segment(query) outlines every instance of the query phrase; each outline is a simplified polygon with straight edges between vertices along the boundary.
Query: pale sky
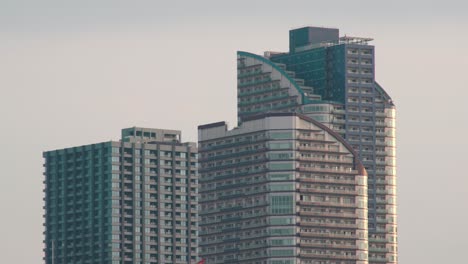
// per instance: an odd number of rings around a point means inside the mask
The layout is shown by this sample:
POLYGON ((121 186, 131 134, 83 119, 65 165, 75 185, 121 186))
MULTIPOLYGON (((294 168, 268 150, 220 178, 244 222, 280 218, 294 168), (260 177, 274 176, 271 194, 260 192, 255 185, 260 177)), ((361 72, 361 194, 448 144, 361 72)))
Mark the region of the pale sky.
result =
POLYGON ((175 129, 183 130, 183 140, 196 141, 196 127, 200 124, 225 120, 233 126, 236 122, 236 50, 243 50, 261 54, 265 50, 286 51, 288 47, 288 29, 307 25, 339 28, 342 34, 375 38, 377 80, 393 98, 397 107, 397 142, 399 237, 399 259, 402 264, 465 263, 468 244, 468 170, 462 166, 468 164, 468 81, 468 14, 468 2, 460 0, 432 1, 311 1, 203 1, 152 1, 86 0, 74 1, 0 0, 0 162, 2 170, 0 192, 0 263, 42 263, 43 217, 43 166, 42 151, 119 139, 121 128, 135 126, 175 129))

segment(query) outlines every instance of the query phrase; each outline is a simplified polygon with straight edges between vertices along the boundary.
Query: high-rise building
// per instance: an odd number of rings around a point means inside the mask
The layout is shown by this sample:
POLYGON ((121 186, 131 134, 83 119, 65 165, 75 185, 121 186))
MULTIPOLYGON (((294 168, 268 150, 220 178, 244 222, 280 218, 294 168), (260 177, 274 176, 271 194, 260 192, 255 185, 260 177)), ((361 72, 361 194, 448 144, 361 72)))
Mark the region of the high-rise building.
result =
POLYGON ((51 151, 44 152, 45 164, 45 264, 86 263, 115 264, 184 263, 195 263, 197 258, 198 214, 198 194, 197 149, 195 143, 181 143, 181 131, 143 128, 134 128, 122 129, 122 140, 112 141, 51 151))
POLYGON ((345 36, 340 38, 338 29, 306 27, 292 30, 289 35, 289 52, 267 52, 262 56, 246 52, 238 52, 238 116, 240 124, 254 114, 276 111, 301 113, 323 123, 342 136, 357 152, 368 173, 369 253, 370 263, 397 263, 396 177, 395 156, 395 108, 391 98, 375 80, 375 48, 368 43, 373 39, 345 36))
POLYGON ((222 263, 251 264, 290 264, 347 263, 368 264, 368 249, 367 174, 354 149, 337 133, 314 119, 295 113, 267 113, 244 118, 238 127, 228 131, 226 123, 222 122, 199 126, 200 198, 200 254, 207 264, 222 263))

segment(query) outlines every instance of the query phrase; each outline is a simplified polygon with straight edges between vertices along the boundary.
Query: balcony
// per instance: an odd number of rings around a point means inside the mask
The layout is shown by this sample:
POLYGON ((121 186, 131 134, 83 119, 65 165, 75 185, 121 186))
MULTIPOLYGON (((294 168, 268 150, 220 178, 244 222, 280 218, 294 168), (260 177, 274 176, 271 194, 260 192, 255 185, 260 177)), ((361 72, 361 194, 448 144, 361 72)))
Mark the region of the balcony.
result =
POLYGON ((357 181, 353 180, 341 179, 326 179, 308 178, 299 178, 299 182, 316 183, 324 183, 349 184, 357 184, 357 181))
POLYGON ((374 247, 370 247, 369 250, 371 252, 373 252, 386 253, 390 251, 386 248, 380 248, 374 247))
POLYGON ((300 247, 309 247, 320 248, 324 248, 343 249, 357 249, 357 246, 355 245, 339 244, 335 244, 321 243, 323 244, 318 243, 300 242, 300 247))
POLYGON ((290 95, 286 94, 287 95, 283 95, 273 96, 263 97, 257 100, 240 102, 239 101, 238 106, 240 106, 252 105, 261 104, 267 102, 282 100, 291 97, 290 95))
POLYGON ((272 87, 274 88, 268 87, 270 88, 262 89, 256 89, 252 91, 246 92, 240 92, 239 91, 238 96, 241 97, 256 95, 266 93, 268 93, 280 91, 287 91, 288 89, 289 88, 272 87))
POLYGON ((299 171, 310 172, 321 172, 339 174, 352 174, 350 175, 358 174, 357 170, 336 169, 319 168, 303 167, 299 167, 298 169, 299 171))
POLYGON ((369 263, 386 263, 389 261, 385 258, 381 258, 369 257, 369 263))
POLYGON ((358 214, 354 213, 340 213, 322 212, 313 212, 301 211, 300 210, 299 215, 309 216, 326 217, 335 217, 352 218, 359 218, 358 214))
POLYGON ((307 157, 298 157, 297 160, 302 161, 311 161, 328 163, 341 164, 353 164, 354 162, 355 161, 351 158, 352 159, 348 159, 344 157, 341 157, 343 158, 338 160, 336 159, 329 159, 327 158, 323 159, 307 157))
POLYGON ((315 188, 300 188, 300 193, 307 193, 305 192, 318 193, 335 194, 342 195, 358 195, 358 191, 354 190, 347 190, 333 189, 315 188))
POLYGON ((256 80, 248 82, 238 83, 238 88, 246 87, 249 86, 253 86, 255 85, 268 83, 273 81, 277 81, 278 80, 273 80, 269 77, 261 80, 256 80))
POLYGON ((373 237, 375 238, 369 237, 369 242, 374 243, 387 243, 392 242, 388 239, 383 237, 373 237))
POLYGON ((352 203, 353 204, 347 204, 339 202, 326 202, 308 201, 298 201, 297 203, 301 205, 308 206, 316 206, 335 207, 342 207, 351 208, 355 208, 357 207, 356 204, 352 203))
POLYGON ((249 77, 262 74, 266 74, 265 75, 270 73, 272 72, 262 72, 261 68, 257 68, 252 71, 243 73, 238 73, 237 76, 238 79, 242 78, 249 77))
POLYGON ((307 222, 302 219, 299 225, 299 226, 303 227, 322 227, 341 228, 358 228, 357 224, 353 224, 337 223, 323 223, 311 222, 307 222))
POLYGON ((348 152, 344 152, 337 150, 332 150, 324 148, 308 146, 298 146, 297 148, 298 150, 313 151, 321 152, 332 153, 348 154, 348 152))
POLYGON ((323 254, 311 253, 301 252, 300 255, 305 258, 309 258, 326 259, 345 260, 358 260, 357 256, 355 255, 341 255, 323 254))

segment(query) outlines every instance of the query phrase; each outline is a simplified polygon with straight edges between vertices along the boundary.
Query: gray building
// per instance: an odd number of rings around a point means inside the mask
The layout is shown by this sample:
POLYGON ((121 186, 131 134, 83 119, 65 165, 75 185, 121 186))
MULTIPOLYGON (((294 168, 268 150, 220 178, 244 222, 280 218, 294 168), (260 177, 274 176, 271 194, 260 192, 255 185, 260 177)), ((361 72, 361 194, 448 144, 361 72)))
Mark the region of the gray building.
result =
POLYGON ((197 149, 195 143, 181 143, 181 131, 143 128, 134 128, 122 129, 122 140, 112 141, 44 152, 45 164, 45 264, 86 263, 126 264, 175 263, 194 263, 197 259, 198 201, 197 149))
POLYGON ((200 178, 200 255, 208 263, 271 264, 368 263, 367 174, 355 151, 341 136, 319 122, 300 114, 292 113, 269 113, 245 118, 239 127, 228 131, 226 123, 222 122, 199 126, 200 178))
POLYGON ((354 149, 368 172, 369 252, 370 263, 397 263, 396 173, 395 152, 395 107, 391 98, 377 82, 375 78, 375 47, 369 44, 373 40, 368 38, 344 36, 340 38, 338 29, 311 27, 305 27, 289 31, 289 52, 267 52, 262 56, 246 52, 238 52, 238 117, 240 123, 256 114, 274 111, 301 113, 323 123, 343 137, 354 149))

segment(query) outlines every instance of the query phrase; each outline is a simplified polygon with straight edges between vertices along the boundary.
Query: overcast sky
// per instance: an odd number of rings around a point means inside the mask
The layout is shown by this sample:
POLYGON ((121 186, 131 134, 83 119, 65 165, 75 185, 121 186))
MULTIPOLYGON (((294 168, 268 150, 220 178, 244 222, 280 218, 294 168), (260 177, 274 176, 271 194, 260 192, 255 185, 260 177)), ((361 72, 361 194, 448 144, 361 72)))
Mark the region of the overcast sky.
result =
POLYGON ((399 259, 402 264, 422 263, 431 264, 466 262, 466 250, 468 246, 468 170, 463 166, 468 164, 468 81, 468 28, 467 1, 431 1, 253 1, 152 1, 86 0, 74 1, 0 0, 0 164, 1 168, 0 201, 0 263, 42 263, 43 218, 42 151, 118 139, 121 127, 140 126, 183 130, 183 140, 196 141, 196 125, 225 120, 234 126, 236 113, 236 50, 261 53, 265 50, 286 51, 288 47, 288 29, 307 25, 337 27, 343 34, 375 38, 377 80, 393 98, 397 106, 399 237, 399 259))

